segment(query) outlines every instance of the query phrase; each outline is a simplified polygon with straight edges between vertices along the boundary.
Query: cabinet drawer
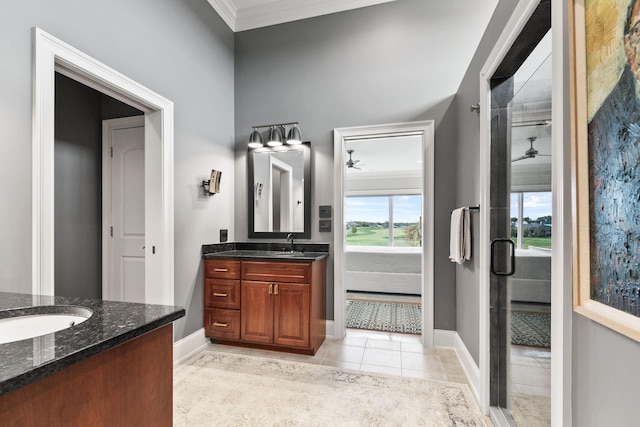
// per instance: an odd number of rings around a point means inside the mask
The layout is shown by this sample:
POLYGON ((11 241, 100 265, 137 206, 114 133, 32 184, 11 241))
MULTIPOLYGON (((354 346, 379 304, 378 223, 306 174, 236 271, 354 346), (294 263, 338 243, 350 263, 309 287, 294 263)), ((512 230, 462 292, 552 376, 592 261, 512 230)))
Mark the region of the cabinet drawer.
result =
POLYGON ((205 279, 205 289, 204 293, 205 305, 207 307, 234 309, 240 309, 240 283, 238 280, 222 279, 205 279))
POLYGON ((240 261, 211 259, 213 260, 205 260, 205 277, 211 278, 234 279, 240 279, 240 261))
POLYGON ((207 337, 223 339, 240 339, 240 311, 236 310, 209 308, 205 308, 204 318, 205 328, 205 334, 207 337))
POLYGON ((247 280, 298 283, 309 283, 310 271, 310 263, 286 262, 242 262, 242 279, 247 280))

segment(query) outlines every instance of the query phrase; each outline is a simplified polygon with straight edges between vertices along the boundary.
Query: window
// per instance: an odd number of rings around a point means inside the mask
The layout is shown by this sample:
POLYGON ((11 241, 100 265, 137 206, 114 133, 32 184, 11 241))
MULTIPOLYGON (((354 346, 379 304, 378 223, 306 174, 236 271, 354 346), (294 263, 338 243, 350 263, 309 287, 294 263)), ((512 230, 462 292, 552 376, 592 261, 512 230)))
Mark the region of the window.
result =
POLYGON ((552 205, 551 192, 513 192, 511 195, 511 237, 516 244, 516 249, 550 249, 552 244, 551 240, 552 220, 551 211, 552 205))
POLYGON ((345 208, 346 230, 346 246, 421 247, 421 242, 422 195, 400 195, 398 196, 354 196, 346 197, 345 208))

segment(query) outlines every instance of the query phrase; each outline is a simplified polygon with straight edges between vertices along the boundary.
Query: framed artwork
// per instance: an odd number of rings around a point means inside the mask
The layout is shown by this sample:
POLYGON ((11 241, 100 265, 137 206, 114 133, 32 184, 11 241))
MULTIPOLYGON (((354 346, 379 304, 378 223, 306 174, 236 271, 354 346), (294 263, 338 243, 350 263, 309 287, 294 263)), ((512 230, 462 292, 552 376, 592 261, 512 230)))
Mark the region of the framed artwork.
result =
POLYGON ((574 236, 573 253, 574 311, 640 342, 640 0, 570 0, 570 49, 572 160, 574 236))

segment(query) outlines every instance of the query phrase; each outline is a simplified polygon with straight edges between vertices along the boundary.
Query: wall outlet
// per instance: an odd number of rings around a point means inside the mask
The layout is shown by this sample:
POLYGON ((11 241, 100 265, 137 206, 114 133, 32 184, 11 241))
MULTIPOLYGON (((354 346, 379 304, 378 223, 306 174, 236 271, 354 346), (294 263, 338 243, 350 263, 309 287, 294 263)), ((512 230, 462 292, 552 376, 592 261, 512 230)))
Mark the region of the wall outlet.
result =
POLYGON ((220 229, 220 242, 226 242, 228 238, 228 230, 226 229, 220 229))

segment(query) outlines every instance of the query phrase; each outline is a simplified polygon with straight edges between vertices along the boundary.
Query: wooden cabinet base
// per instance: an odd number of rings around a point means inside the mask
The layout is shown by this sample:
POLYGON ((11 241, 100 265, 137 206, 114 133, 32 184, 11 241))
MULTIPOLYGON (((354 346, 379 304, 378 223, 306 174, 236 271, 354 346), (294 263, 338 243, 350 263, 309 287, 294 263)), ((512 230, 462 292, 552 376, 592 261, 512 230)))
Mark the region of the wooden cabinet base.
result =
POLYGON ((173 421, 173 340, 172 325, 169 324, 104 352, 77 363, 68 368, 8 394, 0 397, 1 425, 6 426, 121 426, 127 425, 171 426, 173 421))
POLYGON ((315 355, 326 337, 326 258, 322 257, 314 261, 250 260, 236 260, 220 258, 205 260, 205 302, 204 313, 205 336, 216 342, 231 345, 280 351, 309 355, 315 355))

